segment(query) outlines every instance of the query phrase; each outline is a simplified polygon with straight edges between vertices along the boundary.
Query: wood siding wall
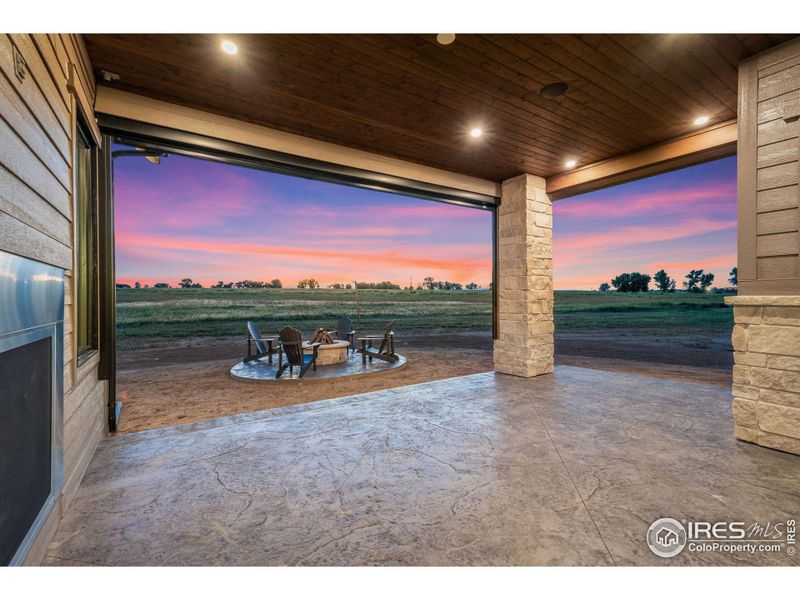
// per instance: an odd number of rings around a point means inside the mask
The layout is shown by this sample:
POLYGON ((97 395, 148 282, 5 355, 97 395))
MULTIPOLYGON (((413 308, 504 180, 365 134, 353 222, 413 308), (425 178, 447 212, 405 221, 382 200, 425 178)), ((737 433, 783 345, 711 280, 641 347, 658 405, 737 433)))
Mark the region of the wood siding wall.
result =
POLYGON ((83 112, 95 134, 94 115, 95 83, 87 52, 80 36, 63 34, 0 34, 0 195, 0 249, 65 269, 64 380, 64 485, 61 499, 27 560, 35 564, 43 557, 49 538, 77 488, 105 428, 106 394, 107 384, 97 378, 97 354, 78 367, 75 354, 75 323, 73 272, 74 257, 73 224, 73 146, 78 108, 83 112), (24 58, 27 73, 21 81, 15 73, 15 49, 24 58))
POLYGON ((800 39, 796 39, 742 62, 740 69, 739 128, 738 152, 739 156, 739 295, 785 294, 800 295, 800 39))

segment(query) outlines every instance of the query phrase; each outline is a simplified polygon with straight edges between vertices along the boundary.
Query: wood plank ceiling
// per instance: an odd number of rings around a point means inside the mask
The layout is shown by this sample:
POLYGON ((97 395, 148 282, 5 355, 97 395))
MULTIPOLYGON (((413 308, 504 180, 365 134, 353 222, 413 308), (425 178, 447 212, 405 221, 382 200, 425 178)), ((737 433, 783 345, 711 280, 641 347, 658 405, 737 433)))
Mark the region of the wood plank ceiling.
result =
POLYGON ((86 35, 93 67, 120 75, 110 86, 301 135, 497 181, 525 172, 546 177, 564 171, 565 160, 576 160, 579 166, 645 147, 693 131, 696 117, 709 115, 711 124, 736 118, 737 64, 742 59, 793 37, 789 35, 600 35, 458 35, 454 43, 443 47, 430 35, 226 35, 238 45, 239 53, 231 57, 220 50, 221 37, 216 35, 86 35), (559 81, 569 84, 567 93, 553 100, 540 97, 541 87, 559 81), (468 135, 474 126, 485 132, 476 140, 468 135))

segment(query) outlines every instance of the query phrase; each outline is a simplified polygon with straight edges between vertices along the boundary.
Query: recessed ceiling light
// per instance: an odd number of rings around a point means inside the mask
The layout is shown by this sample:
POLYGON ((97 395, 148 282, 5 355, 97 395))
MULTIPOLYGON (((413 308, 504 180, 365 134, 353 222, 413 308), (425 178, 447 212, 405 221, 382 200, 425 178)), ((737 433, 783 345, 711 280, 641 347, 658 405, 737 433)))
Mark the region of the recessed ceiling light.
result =
POLYGON ((576 160, 569 160, 565 162, 565 167, 570 169, 576 166, 577 163, 576 160))
POLYGON ((703 125, 709 122, 709 117, 707 116, 700 116, 694 120, 694 124, 697 125, 703 125))
POLYGON ((477 138, 481 136, 483 132, 480 128, 473 128, 470 132, 470 136, 474 138, 477 138))
POLYGON ((549 84, 540 89, 540 96, 547 99, 552 99, 560 96, 566 93, 568 89, 568 85, 564 82, 554 82, 556 83, 549 84))
POLYGON ((222 50, 228 54, 233 55, 237 53, 238 51, 237 45, 233 41, 226 40, 221 43, 222 50))
POLYGON ((437 42, 442 45, 448 45, 454 42, 456 35, 452 33, 441 33, 436 36, 437 42))

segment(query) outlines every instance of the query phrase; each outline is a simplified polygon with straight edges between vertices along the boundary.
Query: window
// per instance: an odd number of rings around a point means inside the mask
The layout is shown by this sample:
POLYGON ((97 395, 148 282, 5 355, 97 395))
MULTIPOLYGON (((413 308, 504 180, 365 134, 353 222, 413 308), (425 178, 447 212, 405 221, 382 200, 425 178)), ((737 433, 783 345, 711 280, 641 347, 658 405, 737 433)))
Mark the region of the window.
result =
POLYGON ((79 122, 76 135, 74 165, 75 189, 75 226, 76 248, 75 283, 77 292, 76 305, 76 325, 78 357, 79 364, 85 361, 98 347, 97 223, 96 178, 96 147, 87 133, 85 127, 79 122))

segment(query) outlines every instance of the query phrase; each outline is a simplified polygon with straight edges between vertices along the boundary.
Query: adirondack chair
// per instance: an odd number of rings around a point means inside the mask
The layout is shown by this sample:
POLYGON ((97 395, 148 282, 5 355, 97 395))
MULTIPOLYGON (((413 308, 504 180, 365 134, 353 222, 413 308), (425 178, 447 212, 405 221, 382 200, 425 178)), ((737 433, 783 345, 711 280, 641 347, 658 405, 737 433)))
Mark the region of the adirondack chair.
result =
POLYGON ((327 332, 331 334, 335 334, 334 337, 338 339, 346 339, 349 343, 348 352, 355 351, 354 344, 354 339, 355 333, 352 320, 349 316, 345 316, 338 321, 334 330, 327 332))
POLYGON ((383 336, 370 336, 358 338, 360 345, 358 352, 362 354, 362 363, 366 364, 368 359, 371 363, 374 358, 394 363, 397 359, 394 343, 394 333, 393 328, 396 322, 393 320, 386 325, 383 336), (379 347, 375 349, 373 342, 381 341, 379 347))
POLYGON ((274 352, 274 345, 278 340, 278 336, 262 336, 259 327, 252 321, 248 321, 247 324, 248 335, 247 340, 248 347, 247 356, 243 362, 248 362, 262 358, 267 355, 269 364, 273 362, 272 356, 274 352), (252 348, 254 343, 257 351, 253 355, 252 348))
POLYGON ((306 347, 312 349, 312 354, 305 354, 302 339, 302 334, 299 330, 286 326, 279 332, 278 361, 279 367, 274 378, 279 378, 288 366, 290 373, 290 377, 293 373, 293 368, 297 366, 300 370, 299 375, 301 379, 310 367, 316 370, 316 362, 320 343, 312 344, 306 347))

